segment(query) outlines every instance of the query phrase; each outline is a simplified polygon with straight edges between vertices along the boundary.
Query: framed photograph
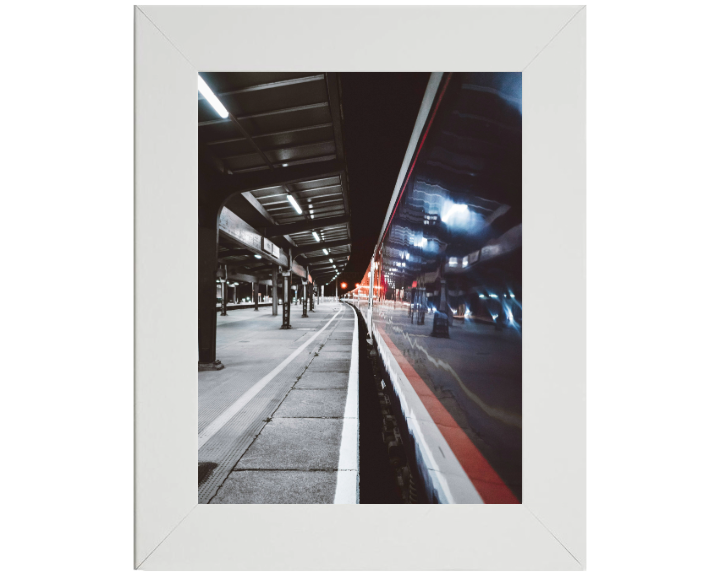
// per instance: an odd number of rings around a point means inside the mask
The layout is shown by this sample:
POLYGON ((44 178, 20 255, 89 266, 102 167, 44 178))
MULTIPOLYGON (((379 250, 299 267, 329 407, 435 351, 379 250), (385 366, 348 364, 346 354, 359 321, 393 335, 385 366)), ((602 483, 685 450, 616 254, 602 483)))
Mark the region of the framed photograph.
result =
POLYGON ((584 6, 458 7, 139 6, 135 8, 135 567, 145 570, 585 570, 585 10, 584 6), (358 281, 347 286, 351 268, 358 281))

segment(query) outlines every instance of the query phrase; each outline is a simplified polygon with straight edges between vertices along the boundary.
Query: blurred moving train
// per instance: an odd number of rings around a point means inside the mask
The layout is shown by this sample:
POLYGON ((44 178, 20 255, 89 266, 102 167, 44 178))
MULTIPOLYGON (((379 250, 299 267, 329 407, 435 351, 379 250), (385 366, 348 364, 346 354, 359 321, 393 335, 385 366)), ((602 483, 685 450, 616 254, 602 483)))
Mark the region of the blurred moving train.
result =
POLYGON ((358 306, 375 341, 391 386, 394 404, 404 417, 404 434, 430 503, 518 503, 522 501, 522 77, 520 73, 438 73, 431 76, 373 258, 361 284, 345 295, 358 306))

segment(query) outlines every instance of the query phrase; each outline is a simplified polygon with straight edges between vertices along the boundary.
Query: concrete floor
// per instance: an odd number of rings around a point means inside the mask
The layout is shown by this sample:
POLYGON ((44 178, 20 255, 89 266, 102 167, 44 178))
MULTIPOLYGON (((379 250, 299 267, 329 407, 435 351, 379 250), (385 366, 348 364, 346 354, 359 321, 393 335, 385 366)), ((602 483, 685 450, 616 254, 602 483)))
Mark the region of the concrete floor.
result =
POLYGON ((229 311, 227 316, 218 318, 217 339, 217 356, 227 368, 217 372, 199 372, 198 377, 198 424, 199 444, 198 461, 211 470, 199 487, 198 502, 206 503, 333 503, 336 494, 341 440, 344 426, 355 317, 349 306, 334 301, 316 305, 316 310, 303 320, 301 306, 292 306, 290 330, 280 330, 281 316, 272 316, 269 308, 229 311), (295 358, 286 360, 305 345, 295 358), (208 439, 208 431, 215 431, 208 439))

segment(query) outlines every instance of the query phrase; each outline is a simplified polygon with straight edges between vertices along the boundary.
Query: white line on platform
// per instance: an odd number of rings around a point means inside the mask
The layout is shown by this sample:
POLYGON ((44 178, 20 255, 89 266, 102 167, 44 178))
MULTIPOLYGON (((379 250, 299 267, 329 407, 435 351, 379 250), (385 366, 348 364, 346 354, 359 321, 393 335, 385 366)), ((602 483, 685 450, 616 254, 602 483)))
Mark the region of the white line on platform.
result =
POLYGON ((353 309, 354 325, 352 349, 348 383, 347 397, 344 415, 339 458, 336 490, 334 500, 334 504, 359 504, 359 360, 358 337, 358 318, 353 309))
POLYGON ((229 407, 207 426, 203 430, 198 436, 198 451, 228 422, 241 410, 276 376, 312 342, 323 332, 338 315, 341 311, 340 309, 322 328, 293 352, 279 365, 255 384, 229 407))

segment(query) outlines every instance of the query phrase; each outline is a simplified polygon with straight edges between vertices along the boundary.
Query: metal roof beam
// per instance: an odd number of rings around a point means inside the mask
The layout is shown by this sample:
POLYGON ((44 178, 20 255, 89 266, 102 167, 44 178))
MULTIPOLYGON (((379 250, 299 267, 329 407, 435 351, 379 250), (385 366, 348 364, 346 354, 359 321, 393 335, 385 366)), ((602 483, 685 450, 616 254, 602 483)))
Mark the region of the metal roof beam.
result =
MULTIPOLYGON (((239 120, 251 119, 268 116, 286 113, 324 108, 328 108, 328 102, 322 102, 318 103, 281 109, 272 110, 265 112, 235 117, 239 120)), ((202 126, 227 123, 234 121, 228 117, 198 122, 198 127, 202 126)))
POLYGON ((308 221, 290 224, 274 226, 266 228, 266 236, 271 237, 310 231, 343 224, 350 220, 349 216, 345 215, 340 217, 317 219, 312 219, 308 221))
MULTIPOLYGON (((246 93, 294 85, 316 81, 320 81, 324 79, 324 74, 318 74, 314 75, 297 78, 255 85, 235 90, 223 92, 215 92, 216 96, 222 96, 246 93)), ((198 92, 198 100, 204 100, 204 97, 198 92)))
MULTIPOLYGON (((251 137, 256 139, 275 136, 284 135, 313 130, 332 127, 333 123, 325 123, 321 124, 312 125, 298 128, 266 133, 252 135, 254 136, 251 137)), ((246 141, 246 137, 242 137, 238 138, 231 138, 204 142, 206 146, 212 146, 216 145, 246 141)))
POLYGON ((240 248, 238 249, 232 249, 221 252, 218 255, 218 259, 222 259, 227 258, 239 256, 249 256, 254 254, 249 250, 240 248))
POLYGON ((324 248, 329 249, 352 244, 350 240, 339 240, 337 241, 321 243, 316 243, 300 246, 292 251, 294 255, 322 250, 324 248))
POLYGON ((323 262, 328 261, 329 258, 333 258, 337 262, 339 258, 340 260, 350 255, 350 252, 344 252, 340 253, 327 255, 324 255, 321 257, 306 258, 306 261, 311 264, 319 262, 323 262))
POLYGON ((284 186, 285 185, 315 179, 337 176, 343 169, 341 163, 336 160, 306 164, 280 169, 269 169, 245 174, 217 175, 212 179, 208 179, 204 187, 218 192, 224 195, 284 186))

